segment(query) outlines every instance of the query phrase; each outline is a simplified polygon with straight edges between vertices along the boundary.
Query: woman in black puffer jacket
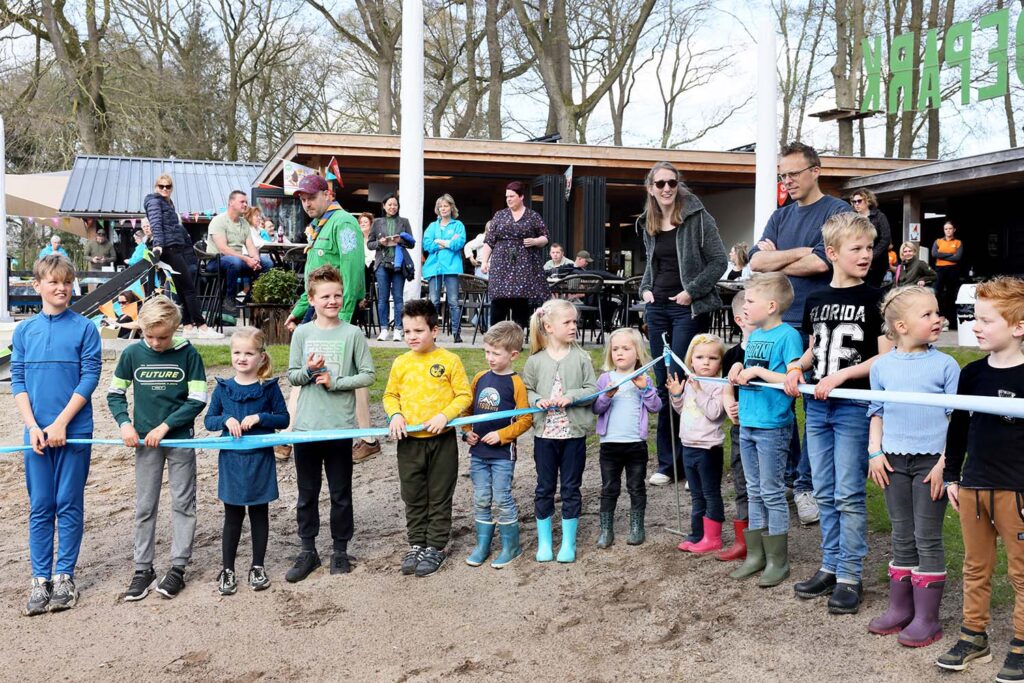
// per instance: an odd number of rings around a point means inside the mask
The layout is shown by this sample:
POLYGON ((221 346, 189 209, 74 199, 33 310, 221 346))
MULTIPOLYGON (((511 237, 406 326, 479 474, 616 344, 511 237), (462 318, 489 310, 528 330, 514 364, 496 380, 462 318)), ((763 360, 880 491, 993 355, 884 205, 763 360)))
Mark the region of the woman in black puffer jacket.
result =
POLYGON ((182 304, 182 320, 185 336, 196 336, 202 338, 222 338, 223 335, 207 327, 196 294, 194 277, 191 266, 195 262, 191 238, 179 220, 170 196, 173 190, 173 180, 168 174, 162 174, 155 180, 155 191, 144 198, 144 207, 152 232, 151 249, 155 256, 173 269, 177 274, 172 276, 175 287, 182 304))

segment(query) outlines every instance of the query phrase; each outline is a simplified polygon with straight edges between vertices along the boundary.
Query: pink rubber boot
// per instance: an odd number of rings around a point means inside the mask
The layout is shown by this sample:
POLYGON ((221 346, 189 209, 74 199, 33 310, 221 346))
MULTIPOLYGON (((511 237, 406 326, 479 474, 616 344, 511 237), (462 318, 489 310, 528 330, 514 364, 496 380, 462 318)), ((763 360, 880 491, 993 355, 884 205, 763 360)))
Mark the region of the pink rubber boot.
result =
POLYGON ((722 528, 722 522, 715 521, 705 517, 703 520, 704 534, 703 538, 698 542, 690 546, 688 551, 695 554, 705 554, 719 550, 723 547, 721 536, 722 528))

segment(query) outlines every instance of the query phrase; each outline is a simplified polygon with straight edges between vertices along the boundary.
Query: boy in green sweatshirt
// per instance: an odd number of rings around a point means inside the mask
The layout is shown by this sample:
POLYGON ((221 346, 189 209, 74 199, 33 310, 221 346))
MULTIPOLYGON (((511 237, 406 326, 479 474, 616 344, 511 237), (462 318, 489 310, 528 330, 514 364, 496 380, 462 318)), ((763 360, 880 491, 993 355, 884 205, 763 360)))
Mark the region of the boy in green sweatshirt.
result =
POLYGON ((165 598, 173 598, 185 587, 184 570, 191 556, 196 524, 196 456, 193 448, 171 448, 158 445, 164 438, 191 438, 194 434, 194 421, 207 403, 207 386, 203 361, 189 341, 172 337, 181 320, 179 309, 166 296, 156 296, 145 303, 137 319, 143 333, 143 340, 126 348, 118 360, 107 396, 109 408, 118 424, 125 446, 136 447, 136 507, 134 541, 135 573, 123 599, 130 602, 143 599, 153 587, 165 598), (171 568, 157 584, 153 565, 157 511, 165 462, 167 467, 172 509, 172 527, 171 568), (131 418, 126 394, 129 387, 133 388, 134 412, 131 418))

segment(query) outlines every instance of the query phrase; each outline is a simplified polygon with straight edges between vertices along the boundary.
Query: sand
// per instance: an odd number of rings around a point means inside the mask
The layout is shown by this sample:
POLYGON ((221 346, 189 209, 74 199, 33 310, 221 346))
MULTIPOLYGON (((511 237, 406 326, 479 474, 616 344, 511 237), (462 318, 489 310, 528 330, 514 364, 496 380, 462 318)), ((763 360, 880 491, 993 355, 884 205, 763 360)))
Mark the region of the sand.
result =
MULTIPOLYGON (((674 489, 649 487, 648 540, 643 546, 626 546, 628 498, 623 490, 614 547, 597 550, 599 477, 596 451, 590 454, 584 481, 578 557, 576 564, 536 563, 531 438, 522 439, 514 493, 520 507, 526 554, 506 569, 472 568, 463 563, 474 543, 468 456, 463 447, 449 560, 438 575, 422 579, 400 575, 397 568, 406 545, 393 443, 380 456, 354 467, 355 536, 349 550, 356 560, 352 574, 333 577, 323 568, 299 584, 287 584, 283 577, 296 552, 294 468, 290 462, 279 465, 281 498, 271 504, 271 533, 267 564, 273 586, 257 594, 242 584, 234 597, 218 595, 222 507, 216 496, 216 452, 199 452, 197 533, 185 591, 172 601, 153 593, 141 603, 122 603, 119 598, 131 579, 134 473, 130 449, 101 447, 94 451, 86 493, 86 531, 76 575, 81 594, 79 606, 67 612, 30 618, 20 616, 28 592, 27 501, 21 457, 0 455, 0 604, 1 680, 66 680, 237 681, 320 680, 391 681, 464 680, 949 681, 932 663, 955 639, 961 603, 959 584, 950 584, 942 609, 945 641, 916 651, 867 633, 868 620, 884 610, 888 592, 880 569, 887 563, 888 537, 871 537, 864 605, 858 616, 828 616, 824 599, 805 601, 794 598, 791 584, 814 573, 818 558, 819 528, 795 528, 791 534, 792 579, 771 590, 727 578, 734 565, 676 552, 678 538, 662 530, 675 524, 674 489)), ((955 677, 956 681, 992 680, 1011 636, 1008 610, 1000 610, 991 631, 995 661, 955 677)), ((165 492, 158 521, 157 572, 166 571, 169 552, 169 503, 165 492)), ((0 421, 5 443, 17 442, 21 427, 9 394, 0 421)), ((100 390, 97 395, 97 437, 117 436, 100 390)), ((323 525, 319 547, 326 564, 330 554, 326 487, 321 502, 323 525)), ((243 579, 252 551, 245 530, 237 564, 243 579)), ((107 361, 100 387, 106 387, 113 364, 107 361)), ((730 538, 732 509, 726 502, 730 538)))

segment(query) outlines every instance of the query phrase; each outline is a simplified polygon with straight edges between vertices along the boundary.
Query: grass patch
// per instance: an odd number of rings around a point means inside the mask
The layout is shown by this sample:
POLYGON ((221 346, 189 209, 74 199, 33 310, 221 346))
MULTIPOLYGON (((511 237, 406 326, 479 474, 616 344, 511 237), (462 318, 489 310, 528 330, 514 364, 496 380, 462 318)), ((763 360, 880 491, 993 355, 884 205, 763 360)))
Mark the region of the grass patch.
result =
MULTIPOLYGON (((943 531, 948 577, 954 580, 961 579, 964 550, 958 514, 950 506, 947 510, 943 531)), ((391 366, 396 357, 407 350, 404 346, 389 347, 372 347, 371 352, 377 373, 371 392, 371 401, 380 402, 391 366)), ((870 532, 887 536, 891 530, 883 493, 877 486, 869 481, 867 491, 868 523, 870 532)), ((998 546, 998 559, 993 584, 992 603, 994 607, 1006 607, 1014 601, 1015 593, 1007 577, 1007 562, 1004 547, 998 546)), ((228 346, 201 345, 196 347, 208 368, 230 365, 230 351, 228 346)), ((479 371, 487 369, 483 349, 470 348, 457 350, 470 379, 479 371)), ((283 374, 287 371, 289 348, 282 344, 268 348, 276 373, 283 374)), ((984 353, 978 350, 959 348, 943 348, 942 351, 952 356, 961 366, 983 357, 984 353)), ((594 361, 595 369, 601 368, 603 349, 594 347, 588 349, 594 361)), ((727 428, 724 447, 726 472, 729 468, 730 436, 727 428)), ((886 565, 876 567, 875 576, 881 582, 886 581, 886 565)), ((515 370, 522 371, 528 354, 524 352, 514 363, 515 370)), ((587 440, 588 449, 596 448, 598 441, 596 434, 590 434, 587 440)), ((656 421, 651 421, 651 441, 654 442, 656 421)), ((722 492, 730 499, 732 493, 730 488, 722 492)), ((802 429, 803 411, 797 411, 802 429)))

